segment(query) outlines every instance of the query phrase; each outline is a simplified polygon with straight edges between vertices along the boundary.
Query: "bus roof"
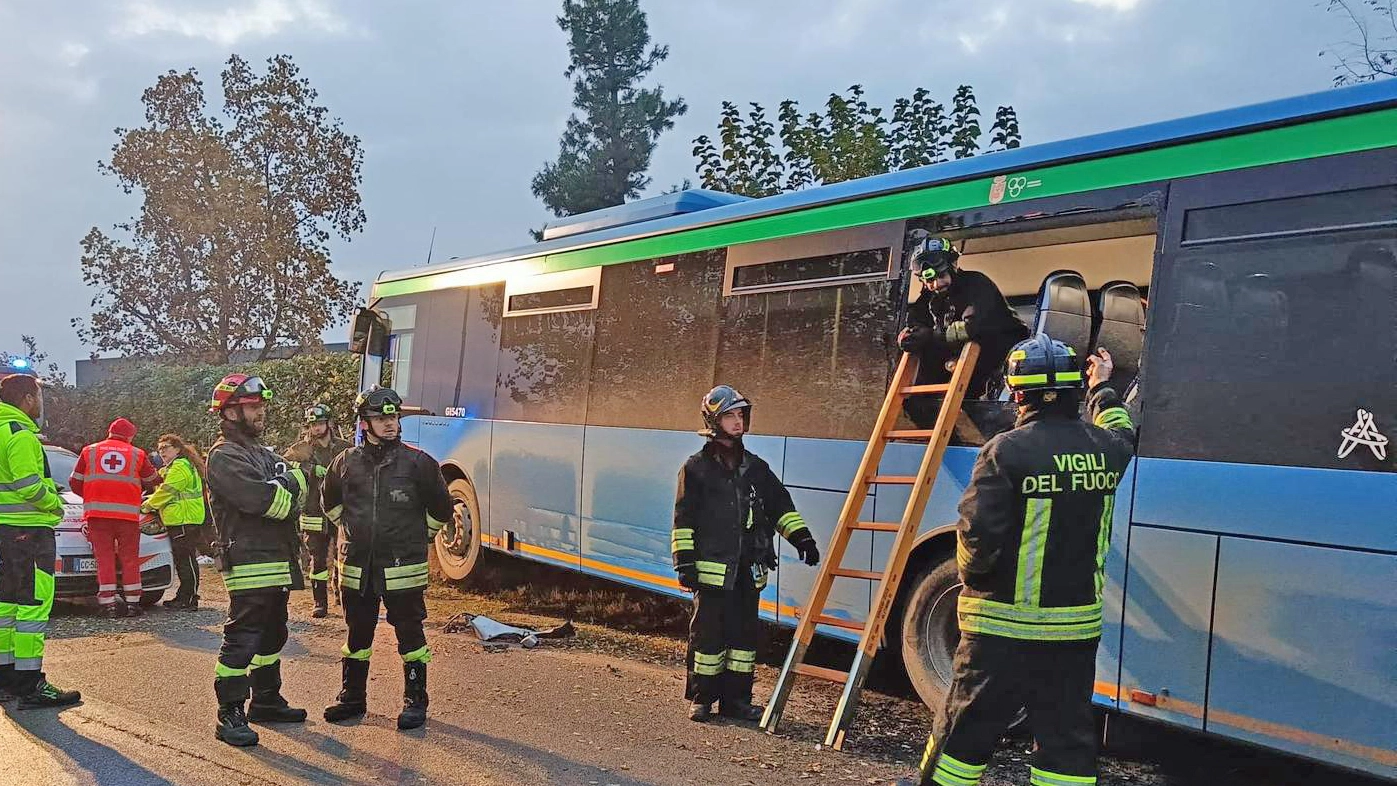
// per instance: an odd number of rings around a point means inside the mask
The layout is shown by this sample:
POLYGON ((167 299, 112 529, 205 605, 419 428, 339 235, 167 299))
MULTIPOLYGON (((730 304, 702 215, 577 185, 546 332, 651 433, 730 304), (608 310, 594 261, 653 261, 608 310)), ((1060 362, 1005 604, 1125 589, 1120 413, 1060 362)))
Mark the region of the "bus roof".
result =
MULTIPOLYGON (((1087 136, 1004 151, 766 197, 724 203, 713 199, 710 207, 571 234, 522 247, 380 274, 373 290, 377 297, 474 283, 469 278, 450 274, 497 263, 569 256, 578 258, 563 269, 615 261, 570 252, 787 214, 993 176, 1159 149, 1375 111, 1397 106, 1397 80, 1386 80, 1087 136)), ((617 211, 617 207, 569 218, 570 225, 605 225, 603 213, 617 211)), ((653 245, 630 256, 636 260, 662 247, 653 245)), ((643 215, 646 209, 639 201, 630 213, 643 215)), ((1386 143, 1397 143, 1396 133, 1386 143)), ((1217 165, 1211 171, 1231 168, 1217 165)))

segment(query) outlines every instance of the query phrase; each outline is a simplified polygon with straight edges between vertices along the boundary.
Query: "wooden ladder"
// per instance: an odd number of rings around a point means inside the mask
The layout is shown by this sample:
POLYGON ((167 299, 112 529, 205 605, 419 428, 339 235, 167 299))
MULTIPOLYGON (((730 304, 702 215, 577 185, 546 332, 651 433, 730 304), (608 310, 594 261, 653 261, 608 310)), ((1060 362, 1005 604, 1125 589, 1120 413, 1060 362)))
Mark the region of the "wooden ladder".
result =
POLYGON ((915 385, 918 358, 906 353, 902 355, 848 495, 807 604, 796 612, 799 618, 792 644, 761 722, 763 730, 775 732, 797 674, 842 684, 843 690, 825 739, 825 745, 841 750, 871 663, 879 647, 930 493, 958 419, 979 352, 978 344, 968 343, 963 347, 948 384, 915 385), (848 672, 805 664, 803 659, 819 625, 862 631, 852 666, 848 672), (861 623, 824 614, 833 582, 838 578, 879 582, 876 597, 866 621, 861 623), (853 532, 895 532, 895 540, 883 571, 857 570, 841 565, 853 532), (860 521, 860 513, 873 485, 911 485, 910 497, 899 523, 860 521), (878 475, 886 444, 894 439, 928 441, 916 476, 878 475), (934 429, 896 430, 904 397, 916 394, 944 394, 934 429))

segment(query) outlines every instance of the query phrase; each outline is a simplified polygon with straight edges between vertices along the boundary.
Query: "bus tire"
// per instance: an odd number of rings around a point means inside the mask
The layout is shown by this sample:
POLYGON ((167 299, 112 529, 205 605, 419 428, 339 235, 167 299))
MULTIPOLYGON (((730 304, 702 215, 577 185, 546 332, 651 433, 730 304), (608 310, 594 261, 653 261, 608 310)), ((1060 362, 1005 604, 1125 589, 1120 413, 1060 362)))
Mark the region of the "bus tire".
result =
POLYGON ((956 605, 962 584, 953 557, 929 566, 917 577, 908 593, 901 622, 901 652, 907 676, 920 697, 929 708, 940 710, 950 687, 955 649, 959 641, 959 632, 956 605))
POLYGON ((444 576, 451 580, 461 580, 468 576, 478 561, 481 549, 480 507, 474 487, 469 480, 460 478, 449 481, 448 487, 454 502, 454 518, 440 532, 434 542, 437 561, 444 576))

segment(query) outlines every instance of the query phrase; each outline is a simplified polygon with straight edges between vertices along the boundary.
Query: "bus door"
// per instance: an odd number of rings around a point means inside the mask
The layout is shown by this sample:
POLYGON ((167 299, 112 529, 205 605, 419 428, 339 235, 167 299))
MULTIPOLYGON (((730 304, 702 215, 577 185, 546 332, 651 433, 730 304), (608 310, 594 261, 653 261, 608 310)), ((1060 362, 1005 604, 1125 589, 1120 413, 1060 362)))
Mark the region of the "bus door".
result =
POLYGON ((1373 771, 1397 766, 1397 518, 1397 476, 1394 472, 1397 402, 1397 150, 1387 149, 1198 177, 1171 185, 1152 297, 1143 373, 1140 443, 1128 545, 1120 681, 1122 710, 1373 771))

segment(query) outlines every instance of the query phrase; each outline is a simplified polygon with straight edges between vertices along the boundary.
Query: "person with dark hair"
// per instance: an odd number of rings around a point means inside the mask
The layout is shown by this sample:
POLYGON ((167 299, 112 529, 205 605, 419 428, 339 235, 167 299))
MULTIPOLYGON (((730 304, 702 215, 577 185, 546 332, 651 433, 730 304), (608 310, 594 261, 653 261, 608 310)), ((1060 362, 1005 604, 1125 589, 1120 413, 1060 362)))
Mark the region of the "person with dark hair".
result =
POLYGON ((62 518, 63 503, 37 435, 43 419, 43 391, 37 378, 23 374, 10 374, 0 379, 0 693, 18 696, 20 709, 64 706, 79 702, 79 692, 61 690, 48 681, 42 668, 48 622, 54 598, 55 528, 62 518))
POLYGON ((299 527, 309 554, 310 570, 309 577, 314 601, 313 618, 324 618, 328 613, 329 558, 331 547, 335 540, 335 525, 326 520, 321 503, 320 486, 334 458, 352 445, 337 434, 330 407, 318 402, 304 411, 304 427, 300 440, 291 446, 283 456, 288 460, 298 464, 306 476, 310 487, 299 520, 299 527))
POLYGON ((366 713, 366 683, 380 603, 386 610, 387 621, 393 627, 404 672, 403 708, 396 721, 402 731, 423 726, 429 704, 426 667, 432 657, 423 626, 427 613, 424 596, 428 581, 428 551, 431 541, 454 514, 454 503, 438 464, 429 454, 401 442, 400 418, 404 402, 394 390, 376 386, 359 394, 354 407, 365 442, 339 454, 332 462, 322 484, 322 508, 337 525, 342 538, 340 576, 341 601, 348 630, 342 661, 342 688, 335 703, 324 710, 325 720, 338 724, 366 713))
MULTIPOLYGON (((924 289, 908 310, 908 326, 899 333, 898 342, 901 349, 918 357, 919 364, 915 385, 943 384, 950 380, 955 361, 963 345, 970 340, 979 344, 980 352, 965 396, 966 400, 982 399, 994 393, 1000 371, 1011 348, 1029 335, 1029 329, 1019 318, 992 280, 981 272, 960 270, 959 255, 951 241, 945 238, 931 238, 913 255, 912 266, 924 289)), ((933 428, 939 412, 942 396, 935 394, 912 395, 904 398, 904 410, 919 428, 933 428)))
POLYGON ((1089 358, 1089 424, 1079 416, 1084 375, 1073 350, 1041 333, 1015 346, 1009 354, 1006 382, 1019 411, 1016 427, 989 440, 980 452, 959 508, 956 557, 963 588, 956 603, 961 636, 952 665, 952 682, 921 761, 920 785, 976 786, 980 781, 996 744, 1018 711, 1026 707, 1035 739, 1030 771, 1031 784, 1096 784, 1095 722, 1091 704, 1097 647, 1101 636, 1104 565, 1110 542, 1116 488, 1134 453, 1134 427, 1115 390, 1107 384, 1114 366, 1103 348, 1089 358))
POLYGON ((84 530, 92 546, 97 565, 99 605, 108 619, 118 616, 117 595, 121 595, 127 616, 139 616, 143 613, 140 604, 143 589, 139 553, 141 500, 143 491, 154 487, 159 477, 146 452, 132 444, 137 432, 135 424, 125 418, 118 418, 110 424, 107 439, 87 446, 81 451, 69 484, 74 493, 84 497, 84 530), (120 564, 121 586, 117 584, 118 560, 120 564))
POLYGON ((808 567, 819 565, 820 553, 806 522, 796 509, 790 493, 764 460, 744 448, 743 437, 750 427, 752 403, 729 385, 718 385, 699 404, 708 442, 685 462, 678 476, 672 535, 672 556, 680 586, 694 595, 688 644, 685 698, 690 702, 689 719, 700 723, 709 720, 715 700, 722 716, 748 721, 760 720, 763 709, 751 703, 757 644, 760 637, 759 600, 771 570, 778 566, 773 536, 781 533, 808 567))
POLYGON ((214 388, 210 411, 219 418, 221 437, 209 451, 208 480, 213 518, 218 537, 216 560, 231 600, 215 671, 214 689, 219 704, 214 737, 236 747, 258 745, 258 734, 248 727, 248 721, 298 723, 306 720, 306 710, 291 707, 282 695, 281 651, 288 638, 288 592, 304 587, 297 553, 299 541, 295 522, 308 486, 301 469, 289 466, 259 440, 265 431, 268 405, 273 393, 261 378, 238 373, 225 376, 214 388), (250 689, 251 703, 245 710, 250 689))
POLYGON ((198 609, 199 568, 197 560, 201 534, 196 534, 206 518, 204 480, 207 470, 199 454, 176 434, 166 434, 159 437, 156 450, 163 463, 161 484, 142 506, 142 514, 157 514, 169 537, 173 559, 180 584, 175 597, 163 603, 167 608, 192 611, 198 609))

